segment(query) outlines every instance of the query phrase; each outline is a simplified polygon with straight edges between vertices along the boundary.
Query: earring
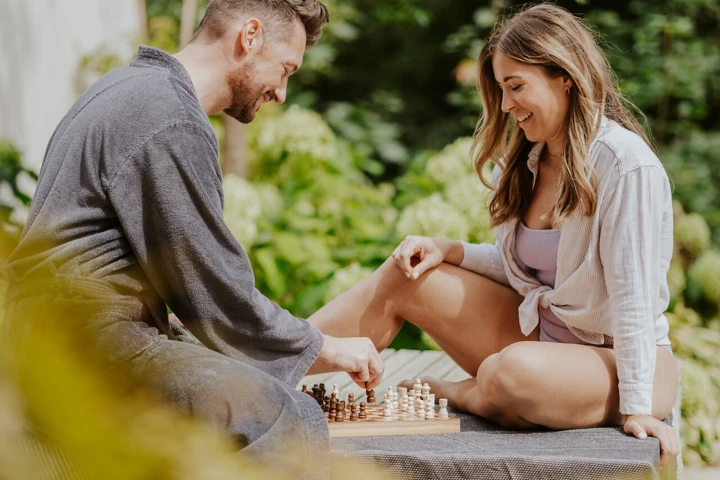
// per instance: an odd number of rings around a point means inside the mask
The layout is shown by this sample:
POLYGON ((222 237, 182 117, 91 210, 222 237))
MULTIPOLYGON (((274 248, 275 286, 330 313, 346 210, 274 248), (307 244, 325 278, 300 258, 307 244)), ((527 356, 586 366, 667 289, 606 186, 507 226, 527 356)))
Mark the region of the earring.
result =
POLYGON ((571 87, 569 87, 566 89, 566 93, 569 94, 570 94, 570 91, 571 87))

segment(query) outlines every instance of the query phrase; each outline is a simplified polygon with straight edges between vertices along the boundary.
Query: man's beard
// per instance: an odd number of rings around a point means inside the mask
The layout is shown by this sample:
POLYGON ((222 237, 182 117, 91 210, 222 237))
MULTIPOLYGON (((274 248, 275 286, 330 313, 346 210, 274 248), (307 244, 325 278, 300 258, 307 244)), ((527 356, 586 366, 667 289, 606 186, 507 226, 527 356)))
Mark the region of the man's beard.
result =
POLYGON ((242 123, 249 123, 255 118, 257 102, 264 96, 264 89, 253 81, 258 71, 253 65, 248 65, 240 69, 229 72, 227 80, 232 94, 231 105, 223 111, 242 123))

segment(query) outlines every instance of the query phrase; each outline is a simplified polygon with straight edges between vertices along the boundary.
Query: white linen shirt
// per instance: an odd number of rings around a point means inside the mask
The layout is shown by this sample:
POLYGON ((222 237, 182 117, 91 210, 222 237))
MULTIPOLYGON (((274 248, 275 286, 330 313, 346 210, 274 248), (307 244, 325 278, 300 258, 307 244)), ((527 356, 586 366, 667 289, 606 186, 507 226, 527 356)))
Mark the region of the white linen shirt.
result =
MULTIPOLYGON (((525 298, 519 308, 519 319, 522 332, 527 336, 539 325, 538 307, 550 308, 577 337, 591 344, 602 345, 606 334, 613 337, 619 383, 620 411, 624 414, 651 414, 656 345, 669 345, 668 323, 664 313, 668 306, 670 296, 667 281, 667 274, 673 250, 673 215, 671 189, 667 175, 659 159, 638 135, 603 116, 600 132, 590 147, 589 161, 596 174, 597 207, 594 216, 587 216, 578 208, 561 226, 555 287, 545 286, 527 272, 517 257, 515 246, 517 219, 508 221, 494 229, 496 244, 471 244, 463 241, 464 258, 460 266, 513 288, 525 298)), ((544 143, 538 142, 531 150, 527 164, 535 179, 544 143)), ((494 169, 492 183, 496 186, 503 169, 499 166, 494 169)))

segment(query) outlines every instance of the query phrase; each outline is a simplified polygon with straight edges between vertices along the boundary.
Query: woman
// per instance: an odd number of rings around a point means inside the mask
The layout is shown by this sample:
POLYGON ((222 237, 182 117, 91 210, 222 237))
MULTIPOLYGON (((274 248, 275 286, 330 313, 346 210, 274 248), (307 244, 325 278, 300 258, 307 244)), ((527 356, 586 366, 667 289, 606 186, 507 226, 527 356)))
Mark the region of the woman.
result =
POLYGON ((672 205, 669 181, 642 128, 625 108, 608 62, 586 28, 570 13, 554 5, 544 4, 524 10, 497 25, 479 59, 479 91, 484 105, 473 150, 478 173, 488 161, 496 162, 491 185, 496 190, 489 207, 498 243, 475 245, 441 238, 407 237, 372 277, 339 296, 309 319, 327 335, 371 337, 379 351, 388 346, 406 319, 427 332, 460 365, 474 377, 456 384, 426 378, 435 392, 456 407, 490 419, 508 427, 568 429, 621 424, 627 433, 643 439, 650 435, 660 439, 662 464, 668 464, 679 451, 674 429, 660 421, 670 413, 676 397, 677 373, 669 343, 667 319, 662 315, 670 302, 666 277, 672 252, 672 205))

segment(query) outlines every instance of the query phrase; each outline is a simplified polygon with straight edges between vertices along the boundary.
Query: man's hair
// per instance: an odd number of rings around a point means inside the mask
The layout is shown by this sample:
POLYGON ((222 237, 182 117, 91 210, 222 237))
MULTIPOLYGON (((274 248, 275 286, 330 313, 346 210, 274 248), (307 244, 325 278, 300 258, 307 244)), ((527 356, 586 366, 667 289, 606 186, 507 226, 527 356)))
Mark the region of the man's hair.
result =
POLYGON ((287 36, 287 30, 296 19, 301 21, 305 29, 307 38, 306 44, 308 48, 314 46, 320 39, 324 25, 329 22, 329 15, 326 6, 316 0, 210 0, 195 37, 203 36, 211 40, 218 39, 225 33, 231 22, 239 16, 254 16, 263 22, 266 36, 281 38, 287 36))

